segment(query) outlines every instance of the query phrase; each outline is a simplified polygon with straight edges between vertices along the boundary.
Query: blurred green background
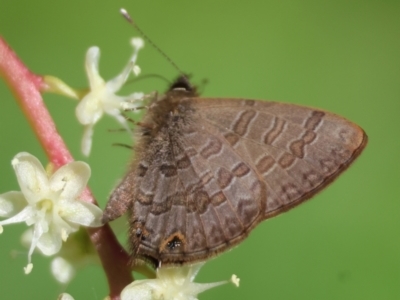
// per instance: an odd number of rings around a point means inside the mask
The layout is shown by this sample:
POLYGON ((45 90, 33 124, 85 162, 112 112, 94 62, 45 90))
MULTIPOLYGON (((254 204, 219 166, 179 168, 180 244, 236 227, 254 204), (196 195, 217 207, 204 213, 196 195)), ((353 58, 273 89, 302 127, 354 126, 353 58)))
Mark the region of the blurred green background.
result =
MULTIPOLYGON (((83 68, 84 55, 89 46, 96 45, 101 48, 100 71, 106 80, 120 72, 132 51, 128 41, 136 32, 118 13, 119 7, 125 7, 150 37, 186 72, 193 74, 192 83, 199 84, 207 78, 203 96, 240 97, 277 100, 322 108, 344 116, 362 126, 369 136, 369 145, 356 163, 330 187, 305 205, 258 226, 243 244, 208 263, 200 272, 197 281, 210 282, 228 279, 234 273, 242 279, 238 289, 228 285, 201 294, 199 299, 364 299, 400 299, 400 23, 400 0, 282 1, 189 1, 185 0, 169 1, 99 1, 89 0, 51 1, 47 0, 25 1, 0 0, 0 33, 34 72, 58 76, 74 87, 86 87, 87 82, 83 68)), ((3 299, 55 299, 60 292, 67 291, 77 299, 103 299, 107 292, 106 280, 99 265, 83 269, 67 287, 59 286, 49 273, 49 260, 37 253, 33 258, 35 267, 29 277, 23 274, 27 251, 18 240, 26 225, 7 226, 0 238, 0 291, 3 299)), ((30 152, 46 163, 43 152, 4 82, 0 81, 0 168, 1 172, 0 193, 19 189, 10 163, 13 156, 20 151, 30 152)), ((92 154, 88 161, 92 168, 91 188, 103 208, 114 185, 124 172, 131 155, 129 150, 111 146, 115 142, 130 143, 125 133, 109 133, 108 129, 119 128, 114 119, 104 118, 96 127, 92 154)), ((77 160, 84 159, 79 150, 82 130, 74 115, 76 102, 60 96, 47 94, 43 96, 57 124, 59 130, 77 160)), ((140 54, 138 62, 144 74, 155 73, 172 80, 178 74, 162 56, 148 45, 140 54)), ((135 91, 164 91, 168 84, 158 79, 147 79, 126 87, 121 94, 135 91)))

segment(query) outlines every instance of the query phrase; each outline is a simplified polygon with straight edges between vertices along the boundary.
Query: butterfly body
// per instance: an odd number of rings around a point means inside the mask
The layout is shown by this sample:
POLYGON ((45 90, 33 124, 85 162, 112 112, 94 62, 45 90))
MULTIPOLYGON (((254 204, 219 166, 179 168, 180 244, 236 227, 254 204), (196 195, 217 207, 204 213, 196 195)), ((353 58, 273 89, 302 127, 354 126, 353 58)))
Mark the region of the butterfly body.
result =
POLYGON ((311 197, 333 180, 348 167, 361 152, 367 143, 367 137, 361 128, 341 117, 324 111, 290 104, 243 99, 214 99, 198 98, 196 91, 181 77, 165 95, 151 103, 147 113, 142 121, 134 158, 125 177, 113 192, 105 210, 103 221, 110 221, 129 211, 129 242, 134 259, 143 259, 156 264, 185 264, 207 259, 231 248, 241 242, 257 224, 266 219, 286 211, 311 197))

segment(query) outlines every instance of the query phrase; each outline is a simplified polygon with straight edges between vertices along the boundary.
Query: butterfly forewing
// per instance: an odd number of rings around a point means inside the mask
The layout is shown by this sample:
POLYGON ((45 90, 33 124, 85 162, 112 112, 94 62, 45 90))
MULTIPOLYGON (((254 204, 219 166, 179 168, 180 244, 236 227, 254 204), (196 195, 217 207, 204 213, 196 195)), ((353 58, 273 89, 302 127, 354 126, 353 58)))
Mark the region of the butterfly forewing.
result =
POLYGON ((367 138, 362 129, 341 117, 319 110, 289 104, 241 99, 215 99, 195 98, 192 94, 176 93, 172 91, 152 105, 142 124, 152 125, 141 131, 142 136, 138 142, 137 155, 127 175, 113 193, 104 214, 104 221, 113 220, 128 209, 130 216, 130 243, 133 257, 148 260, 154 263, 171 264, 190 263, 208 258, 228 249, 237 244, 247 236, 250 230, 263 220, 285 211, 311 197, 339 175, 360 153, 366 144, 367 138))
POLYGON ((265 207, 264 218, 270 217, 288 209, 300 203, 313 195, 339 175, 359 154, 366 145, 367 138, 364 132, 360 127, 337 115, 323 111, 295 105, 267 101, 214 99, 196 99, 199 113, 207 122, 218 128, 226 141, 230 144, 233 151, 259 176, 266 186, 267 197, 265 207))

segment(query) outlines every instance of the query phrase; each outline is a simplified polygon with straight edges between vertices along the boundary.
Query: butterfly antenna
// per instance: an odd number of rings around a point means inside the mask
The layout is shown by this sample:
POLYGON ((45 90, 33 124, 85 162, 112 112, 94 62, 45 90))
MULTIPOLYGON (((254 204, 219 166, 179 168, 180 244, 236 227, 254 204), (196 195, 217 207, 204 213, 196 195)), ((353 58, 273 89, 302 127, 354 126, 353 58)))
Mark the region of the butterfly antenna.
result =
POLYGON ((184 78, 188 79, 184 72, 180 69, 174 61, 163 51, 149 38, 133 20, 127 11, 123 8, 122 9, 121 7, 120 12, 125 19, 134 27, 145 40, 151 44, 153 48, 157 50, 184 78))

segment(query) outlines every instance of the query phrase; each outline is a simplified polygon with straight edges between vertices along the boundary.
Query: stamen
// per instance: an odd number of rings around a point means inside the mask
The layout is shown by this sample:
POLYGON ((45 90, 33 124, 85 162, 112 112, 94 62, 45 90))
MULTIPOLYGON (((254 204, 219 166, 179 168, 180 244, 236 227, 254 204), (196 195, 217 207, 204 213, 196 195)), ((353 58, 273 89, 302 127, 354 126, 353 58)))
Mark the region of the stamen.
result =
POLYGON ((239 287, 240 278, 239 278, 234 274, 233 274, 230 281, 237 287, 239 287))
POLYGON ((137 77, 141 72, 141 70, 140 67, 138 65, 134 65, 132 71, 137 77))
POLYGON ((31 272, 33 268, 33 264, 31 263, 27 263, 29 264, 25 267, 24 268, 24 273, 27 275, 31 272))
POLYGON ((66 242, 68 238, 68 236, 69 236, 67 232, 63 227, 61 230, 61 237, 64 242, 66 242))
POLYGON ((13 167, 14 167, 21 162, 19 160, 18 158, 13 158, 15 159, 12 159, 11 163, 13 167))

